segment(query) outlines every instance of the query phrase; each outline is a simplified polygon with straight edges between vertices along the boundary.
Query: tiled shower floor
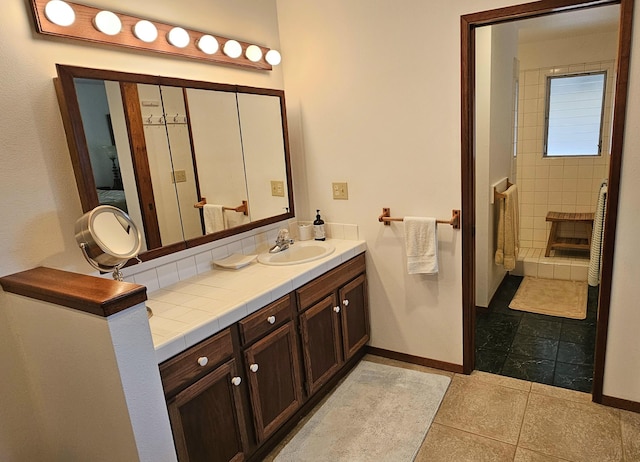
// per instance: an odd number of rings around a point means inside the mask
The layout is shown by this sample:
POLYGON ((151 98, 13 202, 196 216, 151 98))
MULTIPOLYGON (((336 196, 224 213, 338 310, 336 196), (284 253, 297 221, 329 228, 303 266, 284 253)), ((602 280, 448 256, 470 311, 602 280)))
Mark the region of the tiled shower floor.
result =
POLYGON ((576 320, 511 310, 508 306, 523 278, 519 276, 508 275, 496 294, 488 309, 478 309, 476 317, 476 369, 483 371, 545 384, 591 393, 592 382, 598 297, 598 287, 589 287, 587 314, 586 320, 576 320))

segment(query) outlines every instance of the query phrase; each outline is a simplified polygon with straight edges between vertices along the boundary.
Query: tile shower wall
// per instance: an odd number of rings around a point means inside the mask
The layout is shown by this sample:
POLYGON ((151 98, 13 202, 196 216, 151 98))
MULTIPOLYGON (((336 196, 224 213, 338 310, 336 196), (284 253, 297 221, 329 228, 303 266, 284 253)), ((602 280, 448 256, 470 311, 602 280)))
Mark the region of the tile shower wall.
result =
MULTIPOLYGON (((516 180, 519 187, 520 215, 520 248, 532 248, 545 249, 550 228, 545 218, 548 211, 571 212, 583 213, 595 211, 599 189, 603 179, 608 177, 612 105, 615 82, 615 61, 602 61, 545 68, 521 70, 518 107, 517 175, 516 180), (543 152, 546 82, 546 76, 599 70, 607 70, 607 75, 603 132, 603 152, 601 156, 594 157, 558 158, 544 158, 543 152)), ((574 228, 566 227, 560 229, 560 234, 579 237, 586 237, 586 228, 574 228)))

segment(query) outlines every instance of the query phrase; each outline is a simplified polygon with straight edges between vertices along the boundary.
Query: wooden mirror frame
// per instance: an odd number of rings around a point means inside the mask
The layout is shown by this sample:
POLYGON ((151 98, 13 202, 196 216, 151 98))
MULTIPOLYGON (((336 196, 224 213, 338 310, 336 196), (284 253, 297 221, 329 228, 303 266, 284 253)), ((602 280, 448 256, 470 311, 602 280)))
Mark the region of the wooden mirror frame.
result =
MULTIPOLYGON (((97 79, 123 82, 127 84, 148 84, 231 92, 267 95, 279 97, 282 120, 285 168, 287 181, 289 207, 286 213, 254 221, 232 228, 147 250, 139 255, 140 260, 146 261, 244 232, 266 225, 295 217, 285 98, 283 91, 236 85, 222 84, 168 77, 139 74, 62 65, 57 64, 58 77, 55 81, 55 85, 81 203, 84 213, 99 205, 94 177, 74 83, 75 78, 97 79)), ((144 133, 130 133, 129 140, 132 158, 142 151, 146 160, 146 149, 144 141, 144 133)), ((154 229, 148 230, 145 222, 145 234, 150 231, 153 235, 154 229)), ((157 241, 161 237, 157 233, 152 237, 157 241)), ((144 161, 135 167, 144 167, 144 161)), ((146 189, 151 191, 151 185, 147 184, 146 189)), ((154 201, 151 193, 149 201, 154 201)))
POLYGON ((602 272, 599 297, 592 398, 594 402, 620 406, 619 399, 603 396, 603 384, 615 241, 627 97, 633 12, 633 0, 601 0, 591 1, 569 0, 544 0, 536 2, 485 11, 461 16, 461 165, 462 193, 462 240, 463 368, 464 374, 470 374, 475 369, 475 276, 475 224, 476 220, 475 199, 475 159, 474 142, 475 106, 475 31, 478 27, 549 15, 561 12, 619 4, 620 10, 617 69, 608 191, 608 198, 603 247, 602 272))

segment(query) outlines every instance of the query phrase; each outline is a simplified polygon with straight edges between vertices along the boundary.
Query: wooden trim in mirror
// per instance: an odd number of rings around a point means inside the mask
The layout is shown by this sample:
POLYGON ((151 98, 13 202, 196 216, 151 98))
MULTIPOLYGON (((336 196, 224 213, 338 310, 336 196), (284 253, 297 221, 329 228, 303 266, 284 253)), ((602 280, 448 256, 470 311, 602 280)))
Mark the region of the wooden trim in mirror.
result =
POLYGON ((633 0, 609 0, 591 1, 569 0, 544 0, 461 16, 461 128, 462 229, 463 335, 463 370, 467 375, 475 369, 475 223, 476 219, 475 200, 475 155, 474 148, 475 94, 475 31, 478 27, 574 10, 620 4, 618 59, 608 192, 608 199, 603 250, 602 273, 599 300, 593 387, 592 391, 593 401, 601 403, 603 398, 603 383, 613 264, 623 142, 625 122, 633 12, 633 0))
POLYGON ((120 86, 125 117, 127 127, 136 183, 138 187, 138 195, 147 246, 151 250, 162 246, 155 201, 152 186, 150 181, 151 177, 145 138, 141 121, 142 117, 139 104, 133 104, 139 100, 137 84, 130 82, 120 82, 120 86))
MULTIPOLYGON (((179 78, 128 73, 117 71, 92 69, 57 64, 58 78, 54 80, 83 212, 88 211, 99 205, 98 196, 74 81, 77 78, 120 82, 121 93, 134 169, 139 190, 138 195, 143 220, 144 234, 149 250, 140 254, 140 258, 145 261, 182 250, 204 244, 294 217, 294 205, 289 148, 288 130, 284 92, 280 90, 188 80, 179 78), (235 93, 244 93, 273 96, 279 98, 284 152, 284 164, 288 193, 288 209, 279 214, 242 224, 235 227, 162 246, 158 224, 157 210, 151 185, 148 180, 150 167, 139 105, 129 103, 132 99, 137 100, 137 84, 141 84, 210 90, 235 93)), ((194 163, 194 170, 197 175, 197 164, 194 163)), ((194 140, 190 136, 191 148, 194 140)), ((200 190, 196 191, 200 198, 200 190)))

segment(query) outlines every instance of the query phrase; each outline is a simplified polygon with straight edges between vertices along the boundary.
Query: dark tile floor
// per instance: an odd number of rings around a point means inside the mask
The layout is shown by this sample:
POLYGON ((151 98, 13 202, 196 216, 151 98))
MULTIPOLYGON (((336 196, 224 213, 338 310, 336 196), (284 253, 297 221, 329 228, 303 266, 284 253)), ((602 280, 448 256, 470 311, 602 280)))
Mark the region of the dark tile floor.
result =
POLYGON ((556 386, 591 393, 597 316, 598 288, 589 286, 587 316, 585 320, 577 320, 530 313, 510 309, 508 306, 516 291, 523 277, 507 275, 487 310, 478 308, 476 318, 476 369, 483 371, 556 386))

